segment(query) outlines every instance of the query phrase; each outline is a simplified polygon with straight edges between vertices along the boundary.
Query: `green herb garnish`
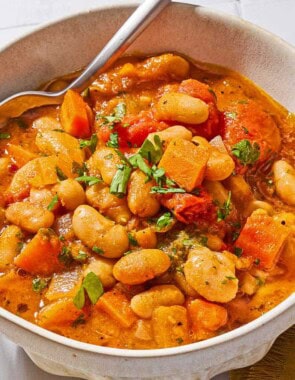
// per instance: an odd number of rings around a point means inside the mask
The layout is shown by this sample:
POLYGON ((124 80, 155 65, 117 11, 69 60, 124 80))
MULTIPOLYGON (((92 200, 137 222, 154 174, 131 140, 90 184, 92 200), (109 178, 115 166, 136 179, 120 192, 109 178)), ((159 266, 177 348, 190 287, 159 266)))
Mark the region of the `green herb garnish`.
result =
POLYGON ((189 248, 193 246, 193 241, 190 239, 184 239, 182 242, 183 246, 188 247, 189 247, 189 248))
POLYGON ((119 164, 121 165, 117 165, 118 169, 113 178, 110 187, 110 193, 115 195, 119 197, 121 197, 125 195, 127 190, 128 181, 130 177, 132 169, 128 165, 124 164, 119 164))
POLYGON ((56 166, 56 172, 57 176, 60 181, 68 179, 68 178, 58 166, 56 166))
POLYGON ((111 132, 109 140, 106 144, 106 146, 113 148, 118 148, 119 146, 118 137, 118 133, 116 132, 112 133, 111 132))
POLYGON ((74 260, 81 262, 82 262, 86 261, 88 257, 87 253, 81 250, 79 250, 78 255, 74 257, 73 256, 74 260))
POLYGON ((173 218, 171 214, 172 213, 166 212, 157 219, 156 226, 157 230, 160 230, 168 226, 173 222, 173 218))
POLYGON ((244 139, 246 140, 242 140, 236 144, 232 147, 232 154, 236 157, 238 158, 242 165, 253 165, 258 159, 260 155, 260 148, 259 146, 255 141, 252 146, 249 140, 244 139))
POLYGON ((243 249, 239 247, 234 247, 234 253, 233 251, 234 255, 236 255, 237 257, 241 257, 243 252, 243 249))
POLYGON ((134 236, 130 233, 128 233, 128 237, 129 241, 132 246, 139 246, 138 242, 134 236))
POLYGON ((208 237, 206 236, 201 236, 199 240, 200 245, 207 247, 208 241, 208 237))
POLYGON ((71 170, 73 174, 77 174, 80 177, 85 176, 87 172, 87 168, 86 163, 83 163, 81 166, 78 162, 74 161, 73 161, 72 165, 72 169, 71 170))
POLYGON ((226 117, 234 120, 237 118, 237 113, 235 112, 225 112, 226 117))
POLYGON ((108 124, 111 129, 114 128, 114 124, 119 123, 121 122, 126 113, 126 104, 124 103, 120 103, 114 108, 114 112, 110 115, 104 116, 106 115, 98 115, 99 118, 103 119, 103 124, 108 124))
POLYGON ((230 214, 232 206, 231 205, 231 192, 229 192, 227 200, 224 202, 222 206, 218 208, 217 213, 217 222, 219 222, 226 219, 229 214, 230 214))
POLYGON ((0 139, 7 139, 11 138, 11 137, 10 133, 0 133, 0 139))
POLYGON ((174 188, 170 187, 168 188, 164 188, 159 186, 155 186, 151 188, 150 193, 154 194, 156 193, 160 194, 177 193, 185 193, 185 190, 181 188, 174 188))
POLYGON ((149 165, 147 165, 143 157, 142 157, 139 153, 134 155, 129 158, 129 163, 135 168, 139 168, 143 173, 147 175, 148 179, 151 179, 152 174, 152 170, 149 165))
POLYGON ((97 177, 84 175, 85 176, 78 177, 74 179, 79 182, 83 182, 87 185, 89 186, 93 186, 94 185, 102 182, 102 179, 97 177))
POLYGON ((85 292, 86 292, 89 298, 91 303, 94 305, 102 295, 104 293, 103 286, 98 276, 93 272, 89 272, 83 280, 82 284, 76 295, 73 300, 73 302, 78 309, 82 309, 84 307, 85 303, 85 292))
POLYGON ((32 285, 33 291, 37 292, 35 293, 40 293, 41 291, 47 287, 48 283, 48 279, 40 278, 41 277, 37 277, 32 280, 32 285))
POLYGON ((96 246, 93 246, 92 251, 100 255, 103 255, 104 253, 103 249, 100 248, 96 246))
POLYGON ((57 193, 56 195, 54 195, 52 199, 48 205, 47 208, 48 211, 52 211, 58 202, 59 201, 57 193))
POLYGON ((98 140, 98 138, 96 134, 95 133, 91 136, 90 140, 80 140, 80 147, 81 149, 87 147, 89 148, 92 153, 94 153, 95 152, 98 140))
POLYGON ((62 249, 61 253, 59 254, 58 259, 60 262, 66 266, 68 266, 72 263, 73 259, 71 252, 71 251, 67 246, 63 246, 62 249))
POLYGON ((148 139, 145 140, 140 149, 138 153, 144 158, 148 160, 150 163, 157 164, 160 160, 163 154, 163 150, 162 143, 159 136, 155 134, 154 139, 154 143, 152 142, 148 139))

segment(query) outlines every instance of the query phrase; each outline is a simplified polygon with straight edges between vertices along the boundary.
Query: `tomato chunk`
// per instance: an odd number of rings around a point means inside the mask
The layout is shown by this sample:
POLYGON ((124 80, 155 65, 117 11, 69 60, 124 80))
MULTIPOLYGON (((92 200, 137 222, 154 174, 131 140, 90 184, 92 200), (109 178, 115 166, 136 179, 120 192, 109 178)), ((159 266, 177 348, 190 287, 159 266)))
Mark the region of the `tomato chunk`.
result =
POLYGON ((208 223, 216 221, 216 208, 211 197, 205 190, 201 189, 198 196, 191 194, 185 193, 167 194, 160 196, 161 204, 171 210, 179 221, 188 224, 196 222, 204 223, 208 223))

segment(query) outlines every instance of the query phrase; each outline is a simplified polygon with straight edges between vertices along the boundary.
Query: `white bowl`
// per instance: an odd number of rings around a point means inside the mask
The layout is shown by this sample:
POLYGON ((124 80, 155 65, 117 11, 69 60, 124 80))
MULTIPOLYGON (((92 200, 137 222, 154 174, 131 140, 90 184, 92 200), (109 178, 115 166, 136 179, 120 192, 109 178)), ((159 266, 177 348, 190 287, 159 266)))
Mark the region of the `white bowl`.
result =
MULTIPOLYGON (((295 293, 279 305, 256 320, 233 331, 205 341, 184 346, 157 350, 127 350, 95 346, 66 338, 40 328, 0 308, 0 330, 12 340, 23 348, 37 365, 46 371, 58 375, 73 376, 89 379, 131 378, 136 379, 144 378, 175 379, 209 379, 215 375, 230 369, 247 366, 261 359, 267 352, 275 339, 295 322, 295 293)), ((291 111, 295 111, 295 99, 294 95, 295 81, 294 69, 295 65, 295 50, 285 42, 265 31, 237 18, 201 7, 181 4, 173 4, 149 27, 129 50, 134 52, 157 53, 167 51, 181 52, 201 61, 219 64, 236 70, 250 78, 291 111)), ((0 99, 19 90, 31 89, 53 78, 81 68, 91 60, 124 21, 133 9, 127 0, 125 5, 116 6, 116 1, 110 1, 109 6, 71 17, 43 27, 9 46, 0 53, 0 99)))

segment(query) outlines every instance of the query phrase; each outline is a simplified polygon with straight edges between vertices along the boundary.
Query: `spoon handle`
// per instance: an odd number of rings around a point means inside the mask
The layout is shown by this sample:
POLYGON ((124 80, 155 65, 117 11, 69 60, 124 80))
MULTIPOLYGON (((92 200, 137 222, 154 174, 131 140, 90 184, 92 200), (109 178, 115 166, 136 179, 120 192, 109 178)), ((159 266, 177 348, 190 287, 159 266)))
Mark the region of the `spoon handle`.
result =
POLYGON ((172 0, 145 0, 134 12, 122 26, 94 59, 86 68, 81 75, 72 82, 67 88, 62 91, 63 94, 70 88, 82 91, 92 83, 99 73, 104 71, 112 65, 144 30, 151 22, 172 0))

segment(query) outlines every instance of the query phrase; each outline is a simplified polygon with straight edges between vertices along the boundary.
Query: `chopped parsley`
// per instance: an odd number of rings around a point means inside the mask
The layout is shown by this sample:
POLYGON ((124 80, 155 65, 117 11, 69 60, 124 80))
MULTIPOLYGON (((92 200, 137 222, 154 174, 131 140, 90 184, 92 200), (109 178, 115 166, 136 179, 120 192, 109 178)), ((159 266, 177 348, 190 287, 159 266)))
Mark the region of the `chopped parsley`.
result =
POLYGON ((58 200, 58 195, 56 195, 58 194, 54 195, 52 199, 48 205, 47 208, 48 211, 52 211, 58 203, 59 199, 58 200))
POLYGON ((257 257, 254 261, 255 266, 256 265, 259 265, 260 263, 260 259, 258 258, 257 257))
POLYGON ((94 185, 102 182, 102 179, 97 177, 84 175, 85 176, 78 177, 77 176, 76 181, 80 182, 84 182, 85 184, 89 186, 93 186, 94 185))
POLYGON ((145 140, 142 145, 138 153, 144 158, 148 160, 150 163, 157 164, 160 160, 163 154, 163 150, 162 143, 159 136, 155 134, 154 138, 154 142, 153 142, 148 139, 145 140))
POLYGON ((235 112, 225 112, 226 117, 234 120, 237 118, 237 113, 235 112))
POLYGON ((87 168, 86 163, 83 163, 81 166, 78 162, 74 161, 73 160, 72 166, 72 170, 71 170, 73 174, 77 174, 80 177, 84 176, 87 172, 87 168))
POLYGON ((230 214, 232 206, 231 205, 231 192, 229 192, 227 200, 224 202, 222 206, 218 208, 217 213, 217 222, 219 222, 226 219, 229 214, 230 214))
POLYGON ((0 139, 7 139, 11 138, 11 135, 8 133, 0 133, 0 139))
POLYGON ((132 246, 139 246, 138 242, 134 236, 130 233, 128 233, 128 237, 129 241, 132 246))
POLYGON ((110 193, 115 195, 119 197, 121 197, 125 195, 127 190, 128 181, 130 177, 132 171, 131 167, 125 164, 119 164, 121 165, 117 165, 118 169, 113 178, 110 187, 110 193))
POLYGON ((112 159, 113 158, 113 154, 111 153, 107 155, 104 157, 104 158, 108 160, 112 159))
POLYGON ((56 166, 56 172, 57 176, 60 181, 65 180, 68 178, 58 166, 56 166))
POLYGON ((158 218, 156 222, 156 226, 157 230, 162 230, 164 228, 169 226, 173 221, 173 217, 171 213, 170 212, 166 212, 158 218))
POLYGON ((184 342, 183 338, 179 337, 176 339, 176 342, 180 345, 184 342))
POLYGON ((105 144, 109 147, 114 148, 118 148, 119 146, 118 137, 118 133, 116 132, 112 133, 110 135, 109 141, 105 144))
POLYGON ((193 241, 190 239, 184 239, 182 242, 183 246, 191 248, 193 245, 193 241))
POLYGON ((59 254, 58 259, 60 262, 66 266, 69 266, 72 262, 73 258, 71 252, 71 251, 67 246, 63 246, 62 249, 61 253, 59 254))
POLYGON ((240 232, 236 231, 235 230, 232 234, 232 242, 234 242, 238 239, 240 232))
POLYGON ((243 252, 243 249, 239 247, 234 247, 234 253, 233 251, 234 255, 236 255, 237 257, 241 257, 243 252))
POLYGON ((168 188, 164 188, 159 186, 155 186, 151 188, 150 193, 154 194, 158 193, 159 194, 178 193, 185 193, 185 190, 181 188, 174 188, 170 187, 168 188))
POLYGON ((92 251, 100 255, 103 255, 104 254, 104 250, 96 246, 93 246, 92 251))
POLYGON ((86 261, 88 257, 87 253, 81 250, 79 250, 78 255, 74 257, 74 260, 81 262, 82 262, 86 261))
POLYGON ((104 292, 103 286, 98 276, 93 272, 89 272, 83 280, 82 284, 80 288, 76 294, 73 300, 74 305, 79 309, 83 308, 85 304, 85 291, 88 296, 91 303, 94 305, 102 295, 104 292))
POLYGON ((24 247, 25 243, 23 242, 18 242, 17 245, 17 251, 20 253, 24 247))
POLYGON ((249 140, 245 139, 239 142, 232 147, 232 154, 239 159, 240 163, 245 166, 246 165, 252 165, 259 159, 260 153, 260 148, 259 146, 255 141, 252 146, 249 140))
POLYGON ((116 123, 120 123, 125 115, 126 115, 126 104, 124 103, 120 103, 114 108, 114 112, 110 115, 104 116, 106 115, 98 115, 98 118, 100 118, 103 120, 103 124, 106 125, 107 125, 112 129, 116 123))
POLYGON ((40 293, 41 291, 47 287, 48 283, 48 279, 40 278, 41 277, 37 277, 32 280, 32 285, 33 291, 37 292, 35 293, 40 293))
POLYGON ((91 136, 90 140, 80 140, 80 147, 81 149, 87 147, 89 148, 92 153, 94 153, 95 152, 98 140, 97 134, 95 133, 91 136))
POLYGON ((129 163, 135 168, 137 168, 147 175, 148 179, 151 179, 152 174, 152 170, 149 165, 147 165, 143 157, 138 153, 129 158, 129 163))
POLYGON ((207 247, 208 241, 208 237, 206 236, 201 236, 199 240, 200 245, 207 247))

